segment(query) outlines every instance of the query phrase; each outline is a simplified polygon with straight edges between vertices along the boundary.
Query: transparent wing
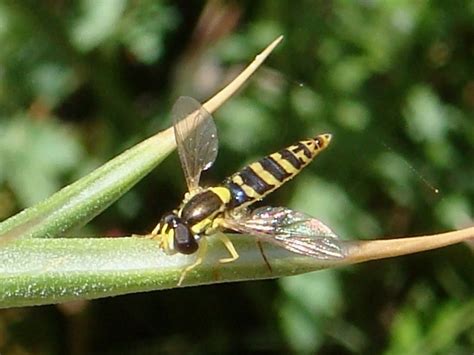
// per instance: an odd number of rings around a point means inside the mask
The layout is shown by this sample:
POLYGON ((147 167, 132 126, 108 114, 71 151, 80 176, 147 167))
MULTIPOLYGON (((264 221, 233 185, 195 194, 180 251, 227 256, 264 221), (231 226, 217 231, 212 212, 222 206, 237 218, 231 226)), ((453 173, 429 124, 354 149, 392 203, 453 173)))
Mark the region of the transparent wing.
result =
POLYGON ((345 257, 345 248, 343 243, 332 230, 320 221, 303 213, 280 207, 263 207, 248 213, 244 213, 240 215, 225 220, 225 224, 227 228, 243 233, 247 233, 255 235, 262 240, 270 242, 282 247, 292 252, 303 255, 315 257, 319 259, 340 259, 345 257))
POLYGON ((176 142, 180 159, 189 191, 192 191, 198 188, 201 172, 207 169, 212 165, 216 158, 218 149, 218 142, 216 126, 212 117, 199 102, 190 97, 180 97, 173 106, 172 113, 173 123, 176 142))

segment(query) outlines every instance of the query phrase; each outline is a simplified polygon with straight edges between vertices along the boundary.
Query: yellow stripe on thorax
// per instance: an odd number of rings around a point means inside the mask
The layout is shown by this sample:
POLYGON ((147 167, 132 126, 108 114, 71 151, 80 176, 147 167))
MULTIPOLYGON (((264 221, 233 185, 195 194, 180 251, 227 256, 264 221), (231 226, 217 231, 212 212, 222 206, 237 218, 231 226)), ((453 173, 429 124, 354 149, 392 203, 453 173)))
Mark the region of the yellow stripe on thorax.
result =
POLYGON ((212 187, 208 189, 213 192, 219 197, 223 204, 227 204, 230 201, 231 197, 231 193, 228 188, 222 187, 212 187))

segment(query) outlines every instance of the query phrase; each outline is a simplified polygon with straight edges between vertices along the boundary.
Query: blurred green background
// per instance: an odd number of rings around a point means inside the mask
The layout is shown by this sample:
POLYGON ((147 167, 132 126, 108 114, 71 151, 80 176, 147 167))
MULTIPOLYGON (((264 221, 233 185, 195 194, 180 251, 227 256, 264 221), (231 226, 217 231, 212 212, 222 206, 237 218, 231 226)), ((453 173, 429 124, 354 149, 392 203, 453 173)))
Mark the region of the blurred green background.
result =
MULTIPOLYGON (((286 38, 245 88, 216 113, 221 149, 214 168, 203 176, 204 183, 215 184, 247 163, 297 140, 328 131, 334 135, 331 147, 298 177, 265 200, 265 204, 288 206, 320 218, 342 237, 363 239, 434 233, 473 225, 474 201, 474 1, 258 1, 191 1, 60 0, 36 1, 1 1, 0 7, 0 219, 4 219, 41 200, 100 165, 118 153, 170 124, 169 109, 179 95, 188 95, 204 101, 225 84, 267 44, 282 33, 286 38)), ((460 245, 430 252, 272 281, 241 283, 140 294, 77 303, 0 311, 0 350, 2 354, 106 354, 279 352, 339 354, 363 353, 408 354, 469 354, 474 350, 474 256, 469 246, 460 245)), ((178 204, 186 188, 176 153, 156 170, 77 235, 124 235, 151 231, 161 214, 178 204)))

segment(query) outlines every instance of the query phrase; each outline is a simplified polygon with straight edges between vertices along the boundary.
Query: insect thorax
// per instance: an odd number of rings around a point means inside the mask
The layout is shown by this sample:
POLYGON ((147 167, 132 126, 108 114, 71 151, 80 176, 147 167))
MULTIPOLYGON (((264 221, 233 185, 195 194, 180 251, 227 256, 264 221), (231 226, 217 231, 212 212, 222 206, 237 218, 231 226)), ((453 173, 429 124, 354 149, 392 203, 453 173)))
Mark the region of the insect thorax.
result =
POLYGON ((189 227, 194 234, 198 235, 209 234, 211 229, 213 229, 213 223, 215 219, 223 213, 226 208, 226 204, 230 199, 230 193, 228 189, 223 187, 211 187, 199 192, 183 203, 183 205, 179 208, 178 213, 180 217, 189 227))

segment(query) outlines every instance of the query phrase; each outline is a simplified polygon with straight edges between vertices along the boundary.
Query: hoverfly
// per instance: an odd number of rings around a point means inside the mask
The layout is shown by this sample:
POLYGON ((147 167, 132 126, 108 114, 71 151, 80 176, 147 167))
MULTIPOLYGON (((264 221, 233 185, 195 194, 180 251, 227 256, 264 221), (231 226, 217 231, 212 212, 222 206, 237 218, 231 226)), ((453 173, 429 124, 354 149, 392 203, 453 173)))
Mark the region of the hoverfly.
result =
POLYGON ((217 130, 212 116, 195 99, 188 97, 180 97, 172 108, 172 115, 175 138, 188 189, 180 206, 171 212, 164 215, 149 236, 157 241, 166 254, 197 254, 196 261, 183 270, 178 285, 180 285, 187 273, 203 262, 207 248, 207 238, 212 235, 217 236, 224 244, 231 256, 218 261, 222 263, 232 262, 239 257, 231 241, 222 231, 228 230, 255 235, 259 240, 271 242, 292 252, 321 259, 339 259, 344 257, 342 249, 335 234, 321 222, 302 213, 281 207, 263 207, 251 211, 248 207, 273 191, 295 176, 323 150, 327 147, 331 139, 331 134, 323 134, 311 139, 303 140, 254 162, 227 178, 219 185, 205 188, 199 186, 201 172, 210 167, 216 159, 218 148, 217 130))

